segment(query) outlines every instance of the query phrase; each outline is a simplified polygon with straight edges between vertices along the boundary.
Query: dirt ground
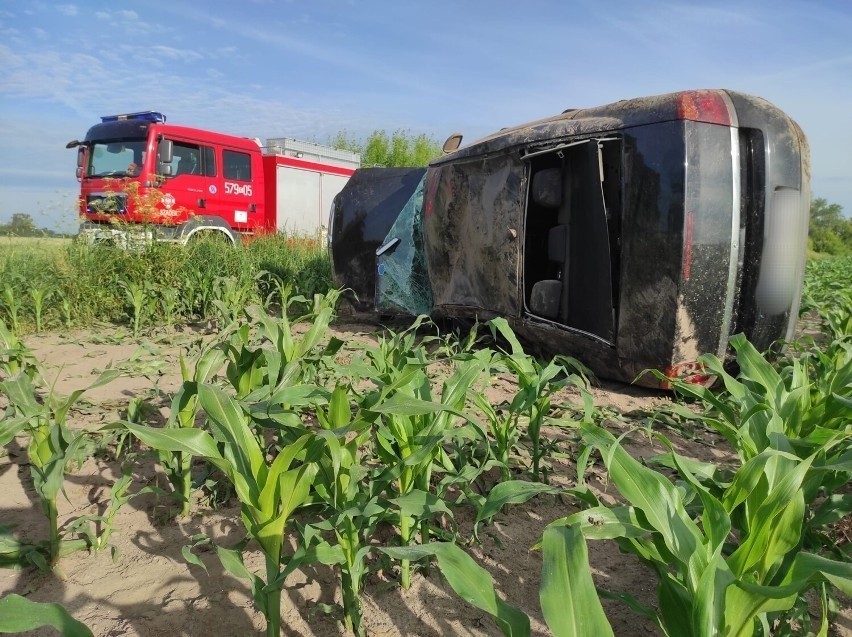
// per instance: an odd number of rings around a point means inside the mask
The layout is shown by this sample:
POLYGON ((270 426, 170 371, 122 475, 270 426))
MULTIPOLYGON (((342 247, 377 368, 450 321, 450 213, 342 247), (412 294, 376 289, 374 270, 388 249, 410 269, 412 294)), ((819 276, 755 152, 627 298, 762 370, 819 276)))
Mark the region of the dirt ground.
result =
MULTIPOLYGON (((49 576, 33 570, 0 569, 0 596, 14 592, 36 601, 58 601, 98 636, 238 636, 262 633, 265 620, 254 610, 248 583, 225 572, 213 552, 201 553, 208 572, 186 562, 180 551, 199 532, 228 547, 244 537, 238 508, 233 501, 216 511, 197 501, 195 514, 187 519, 174 519, 175 505, 162 497, 146 494, 130 501, 116 516, 116 530, 110 539, 117 555, 107 550, 93 554, 79 552, 61 559, 60 572, 49 576)), ((128 333, 112 328, 97 332, 58 334, 23 339, 56 382, 56 391, 66 394, 87 385, 108 365, 126 371, 121 378, 88 393, 71 415, 72 426, 95 428, 118 419, 132 397, 144 397, 166 414, 169 398, 180 386, 179 355, 205 335, 203 330, 183 330, 134 340, 128 333)), ((434 570, 427 575, 417 575, 409 592, 376 575, 369 576, 364 597, 364 624, 369 635, 376 637, 401 635, 422 637, 501 635, 490 616, 461 600, 434 570)), ((538 606, 541 553, 530 550, 547 524, 576 510, 568 501, 546 495, 502 513, 481 534, 482 544, 471 552, 493 574, 499 594, 531 616, 534 635, 549 636, 538 606)), ((283 635, 327 637, 345 633, 338 613, 328 610, 341 601, 336 574, 328 567, 311 566, 295 572, 287 581, 282 599, 283 635)), ((31 484, 25 454, 15 449, 0 462, 0 525, 14 524, 19 538, 46 539, 47 527, 31 484)), ((109 487, 121 474, 118 462, 106 457, 91 459, 68 476, 64 497, 59 499, 60 520, 66 522, 85 514, 102 513, 109 503, 109 487)), ((590 544, 590 560, 599 584, 609 589, 627 591, 646 604, 654 605, 655 577, 633 557, 621 554, 612 542, 594 542, 590 544)), ((611 409, 613 430, 643 422, 641 414, 669 401, 668 395, 626 386, 604 383, 594 389, 596 406, 611 409)), ((694 436, 663 430, 683 453, 691 457, 723 459, 729 455, 721 439, 703 431, 694 436)), ((656 627, 618 602, 603 602, 616 635, 657 635, 656 627)), ((576 475, 568 439, 551 459, 553 484, 571 486, 576 475)), ((332 330, 352 348, 370 337, 374 325, 342 324, 332 330)), ((134 470, 134 489, 149 483, 167 487, 152 460, 134 470)), ((638 457, 656 453, 639 431, 629 437, 628 448, 638 457)), ((490 397, 496 401, 514 392, 509 378, 495 378, 490 397)), ((263 569, 262 555, 248 547, 246 565, 257 572, 263 569)), ((852 624, 842 617, 835 634, 852 635, 852 624)), ((460 528, 470 528, 469 514, 458 512, 460 528)), ((32 633, 52 636, 52 629, 32 633)))

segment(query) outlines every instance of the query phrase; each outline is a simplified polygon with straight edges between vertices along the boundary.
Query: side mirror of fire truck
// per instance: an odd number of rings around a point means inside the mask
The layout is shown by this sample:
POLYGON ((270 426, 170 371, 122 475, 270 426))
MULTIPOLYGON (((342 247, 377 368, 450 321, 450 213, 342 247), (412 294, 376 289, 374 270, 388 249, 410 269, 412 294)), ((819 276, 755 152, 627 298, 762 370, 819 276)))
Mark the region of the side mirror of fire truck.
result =
POLYGON ((84 172, 84 168, 86 159, 86 147, 82 145, 78 147, 77 157, 77 161, 76 176, 79 181, 82 177, 84 172))
POLYGON ((157 174, 165 176, 172 176, 173 147, 173 141, 166 139, 160 139, 158 146, 158 159, 157 174))

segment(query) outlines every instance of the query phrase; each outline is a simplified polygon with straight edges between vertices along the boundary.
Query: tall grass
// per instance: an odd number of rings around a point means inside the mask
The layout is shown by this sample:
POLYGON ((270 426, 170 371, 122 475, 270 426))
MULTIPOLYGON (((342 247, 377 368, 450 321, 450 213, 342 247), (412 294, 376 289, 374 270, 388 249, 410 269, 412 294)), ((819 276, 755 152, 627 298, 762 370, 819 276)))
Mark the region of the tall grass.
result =
POLYGON ((122 323, 132 326, 134 332, 155 326, 222 317, 221 303, 280 305, 282 291, 289 287, 291 293, 311 298, 315 293, 326 292, 332 285, 331 265, 326 251, 315 241, 275 235, 258 238, 235 247, 225 246, 220 240, 202 239, 184 247, 158 242, 132 251, 104 244, 94 245, 68 241, 17 240, 6 245, 0 254, 0 317, 21 333, 37 330, 88 326, 95 322, 122 323))

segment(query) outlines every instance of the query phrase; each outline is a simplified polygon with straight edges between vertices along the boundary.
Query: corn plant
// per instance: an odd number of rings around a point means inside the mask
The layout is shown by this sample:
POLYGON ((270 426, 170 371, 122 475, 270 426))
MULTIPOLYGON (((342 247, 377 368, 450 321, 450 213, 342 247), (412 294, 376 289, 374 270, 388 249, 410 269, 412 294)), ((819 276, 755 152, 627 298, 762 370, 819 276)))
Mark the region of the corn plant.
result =
POLYGON ((263 307, 267 311, 276 304, 281 308, 282 312, 286 311, 293 289, 293 283, 285 280, 275 273, 264 270, 258 274, 258 281, 263 292, 263 307))
MULTIPOLYGON (((583 511, 551 523, 550 527, 568 527, 576 540, 565 545, 568 561, 582 566, 565 572, 572 590, 588 598, 592 593, 584 539, 615 539, 622 549, 637 556, 658 574, 659 611, 646 608, 627 596, 632 606, 654 619, 666 635, 769 635, 770 618, 793 607, 801 592, 828 582, 846 592, 852 590, 852 566, 801 551, 802 522, 805 511, 804 483, 815 456, 802 459, 780 449, 782 442, 763 451, 740 469, 721 500, 703 486, 678 455, 671 451, 672 461, 685 481, 678 488, 664 476, 634 460, 610 433, 587 422, 582 425, 584 439, 600 450, 611 481, 627 504, 605 507, 586 490, 583 498, 590 506, 583 511), (731 514, 742 505, 742 522, 734 535, 731 514)), ((556 622, 555 612, 579 626, 584 610, 575 604, 544 608, 547 622, 556 622)), ((604 617, 596 616, 595 621, 582 623, 583 631, 564 633, 577 635, 608 634, 611 630, 604 617)))
POLYGON ((43 282, 41 285, 33 285, 29 288, 29 292, 33 305, 33 315, 37 333, 41 332, 43 328, 43 318, 45 303, 56 292, 51 284, 43 282))
POLYGON ((86 515, 76 519, 68 526, 66 533, 73 533, 85 541, 88 549, 97 552, 110 547, 113 561, 118 560, 118 550, 116 546, 110 544, 109 540, 116 529, 115 519, 120 509, 132 499, 138 496, 152 493, 160 495, 162 491, 155 487, 145 487, 134 492, 130 492, 133 480, 131 472, 132 465, 122 466, 122 476, 110 486, 110 501, 103 514, 86 515))
POLYGON ((57 497, 63 485, 64 475, 73 461, 80 461, 80 453, 86 440, 86 432, 69 428, 66 423, 69 410, 85 391, 104 385, 118 376, 120 372, 113 370, 107 370, 85 389, 77 390, 67 397, 58 396, 51 387, 44 401, 40 400, 30 377, 22 373, 0 383, 0 387, 10 403, 11 411, 0 423, 0 447, 4 446, 21 432, 28 435, 27 450, 33 483, 49 525, 48 553, 50 567, 54 566, 60 556, 62 538, 58 524, 57 497))
MULTIPOLYGON (((368 407, 369 411, 380 414, 376 436, 376 453, 388 468, 376 479, 395 495, 396 500, 407 504, 406 498, 419 497, 424 499, 431 489, 431 478, 435 464, 444 452, 442 445, 450 437, 456 418, 471 420, 463 411, 469 387, 483 373, 480 360, 472 359, 462 363, 451 377, 444 382, 439 402, 433 402, 431 384, 428 377, 419 368, 404 385, 395 384, 394 394, 368 407)), ((400 541, 403 546, 409 546, 413 541, 418 520, 407 506, 401 506, 398 501, 400 541)), ((407 590, 410 586, 410 561, 404 560, 401 565, 400 577, 401 585, 407 590)), ((429 542, 428 519, 420 519, 421 543, 429 542)))
POLYGON ((835 304, 825 310, 823 314, 829 335, 836 339, 846 338, 852 336, 852 292, 848 291, 838 294, 835 304))
POLYGON ((673 385, 678 392, 700 399, 711 411, 704 421, 728 439, 745 461, 766 447, 771 433, 781 433, 790 438, 804 442, 823 429, 841 429, 849 425, 848 414, 848 402, 852 397, 852 354, 849 347, 840 345, 834 360, 828 361, 824 356, 808 357, 803 361, 792 359, 787 367, 780 373, 769 364, 741 334, 731 338, 731 344, 736 352, 740 373, 738 379, 727 373, 720 361, 712 354, 700 358, 708 371, 718 376, 724 383, 726 392, 718 397, 705 388, 680 382, 673 385), (815 375, 807 363, 815 362, 822 364, 815 375))
POLYGON ((303 435, 282 449, 272 461, 268 461, 251 428, 248 416, 240 405, 221 390, 207 383, 197 383, 198 402, 206 413, 211 433, 191 427, 182 427, 159 429, 128 423, 123 424, 146 444, 159 450, 202 457, 219 469, 233 485, 241 505, 242 517, 248 536, 259 544, 266 563, 265 579, 247 570, 238 552, 217 547, 217 552, 225 568, 236 575, 250 579, 255 603, 267 621, 266 635, 277 637, 280 633, 280 597, 287 571, 282 566, 284 532, 291 514, 310 499, 311 486, 318 471, 316 461, 323 442, 311 434, 303 435))
POLYGON ((182 281, 182 292, 184 296, 184 305, 188 308, 189 316, 196 316, 202 320, 212 315, 213 284, 214 277, 208 272, 202 269, 190 269, 186 274, 182 281))
MULTIPOLYGON (((225 353, 218 347, 213 347, 204 351, 198 359, 192 372, 183 355, 180 360, 180 364, 183 383, 172 401, 169 418, 166 424, 166 429, 190 429, 194 427, 199 408, 198 397, 198 385, 206 382, 221 369, 225 359, 225 353)), ((181 450, 174 451, 155 447, 165 473, 181 503, 181 517, 189 515, 191 506, 192 474, 192 453, 181 450)), ((132 419, 127 419, 134 424, 143 424, 132 419)))
POLYGON ((327 410, 317 405, 316 415, 321 429, 314 432, 324 443, 323 453, 318 462, 318 471, 313 485, 317 498, 323 505, 323 521, 309 523, 300 529, 304 547, 311 547, 310 553, 317 561, 340 567, 344 617, 347 630, 359 636, 365 635, 361 623, 361 593, 367 569, 367 559, 372 548, 371 540, 379 523, 387 517, 387 507, 364 483, 369 480, 370 470, 362 463, 362 455, 370 440, 372 417, 359 410, 353 416, 349 402, 349 394, 344 386, 337 386, 330 397, 327 410), (333 537, 331 542, 321 539, 320 532, 333 537))
POLYGON ((181 312, 181 302, 180 293, 178 289, 174 287, 164 286, 159 291, 159 302, 160 310, 164 318, 166 327, 171 328, 174 324, 181 312))
POLYGON ((33 381, 38 374, 38 366, 35 358, 15 334, 8 329, 4 321, 0 318, 0 378, 10 378, 20 373, 24 373, 33 381))
POLYGON ((832 338, 837 339, 852 335, 852 295, 848 288, 849 277, 852 272, 852 259, 848 258, 828 259, 808 262, 801 308, 802 314, 815 309, 822 319, 822 331, 832 338))
MULTIPOLYGON (((4 283, 0 298, 0 304, 4 308, 11 326, 11 330, 15 333, 20 333, 20 327, 19 315, 23 307, 23 302, 12 280, 8 280, 4 283)), ((16 277, 15 282, 19 281, 16 277)))
POLYGON ((243 308, 250 303, 255 295, 255 278, 243 276, 223 276, 214 279, 213 297, 211 302, 218 312, 218 317, 223 324, 228 324, 238 319, 243 308))
POLYGON ((73 323, 74 307, 72 299, 67 296, 63 296, 60 301, 60 310, 63 323, 66 328, 71 328, 73 323))
MULTIPOLYGON (((123 415, 125 420, 139 424, 145 424, 150 416, 156 409, 142 397, 134 396, 129 400, 123 415)), ((119 460, 125 452, 130 434, 127 430, 120 429, 115 432, 115 437, 109 442, 114 442, 113 458, 119 460)))
MULTIPOLYGON (((807 506, 822 500, 818 509, 808 518, 809 540, 826 542, 819 527, 830 521, 852 513, 852 504, 845 498, 833 496, 850 478, 850 467, 843 464, 848 454, 852 437, 852 420, 849 416, 852 405, 852 344, 834 341, 827 354, 817 350, 789 360, 779 373, 741 336, 731 338, 740 369, 737 379, 728 373, 718 359, 710 355, 701 358, 708 370, 724 381, 725 391, 717 395, 703 387, 675 381, 672 386, 682 394, 701 400, 708 409, 697 418, 726 437, 737 452, 743 465, 750 462, 782 439, 788 440, 785 450, 801 458, 814 456, 804 489, 807 506)), ((725 476, 717 475, 706 481, 709 487, 719 489, 725 476)))
POLYGON ((293 325, 285 313, 280 319, 270 316, 258 306, 247 307, 246 314, 258 328, 256 339, 251 331, 251 325, 247 323, 236 329, 225 345, 228 360, 226 375, 240 400, 257 391, 251 400, 261 400, 269 397, 279 389, 303 382, 310 382, 314 376, 319 363, 336 352, 343 343, 333 338, 322 350, 319 346, 323 343, 334 314, 334 298, 317 294, 314 310, 307 316, 293 322, 312 321, 309 329, 300 335, 294 332, 293 325))
POLYGON ((541 427, 551 408, 551 394, 569 383, 585 387, 585 380, 577 374, 569 375, 565 366, 556 361, 560 360, 579 369, 583 368, 575 361, 563 357, 551 360, 546 366, 542 366, 536 359, 526 354, 505 319, 497 318, 488 323, 493 335, 500 334, 511 345, 511 352, 504 355, 500 360, 517 378, 519 389, 508 408, 508 416, 504 419, 498 419, 493 428, 496 435, 500 457, 508 463, 506 448, 516 434, 519 415, 523 414, 527 421, 526 435, 530 442, 531 471, 534 482, 541 479, 541 462, 543 455, 541 443, 541 427))
POLYGON ((146 280, 141 283, 131 280, 119 280, 118 284, 124 292, 126 301, 130 311, 128 313, 131 319, 134 337, 138 337, 143 321, 150 312, 150 307, 155 298, 152 284, 146 280))
POLYGON ((424 316, 420 316, 405 330, 398 332, 389 331, 379 335, 375 346, 364 346, 345 371, 353 375, 353 381, 362 378, 369 379, 380 391, 382 395, 390 395, 397 387, 409 383, 412 375, 425 368, 431 362, 425 347, 432 339, 428 337, 418 340, 417 331, 428 319, 424 316))

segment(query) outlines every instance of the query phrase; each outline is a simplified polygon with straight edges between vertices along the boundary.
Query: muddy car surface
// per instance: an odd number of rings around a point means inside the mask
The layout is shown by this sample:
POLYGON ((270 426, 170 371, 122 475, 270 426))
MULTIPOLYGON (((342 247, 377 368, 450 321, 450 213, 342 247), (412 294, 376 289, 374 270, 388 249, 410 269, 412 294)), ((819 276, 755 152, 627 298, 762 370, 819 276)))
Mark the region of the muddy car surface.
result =
MULTIPOLYGON (((577 356, 601 376, 632 382, 644 369, 662 369, 674 375, 695 374, 697 357, 706 352, 724 356, 730 335, 742 332, 759 348, 791 336, 798 311, 804 269, 810 196, 807 142, 801 130, 788 116, 763 99, 725 90, 699 90, 628 100, 598 107, 566 111, 560 115, 507 129, 449 153, 424 169, 368 169, 357 171, 332 207, 330 245, 337 283, 355 290, 361 311, 469 319, 507 318, 518 333, 547 350, 577 356)), ((657 380, 646 374, 638 382, 656 386, 657 380)))

